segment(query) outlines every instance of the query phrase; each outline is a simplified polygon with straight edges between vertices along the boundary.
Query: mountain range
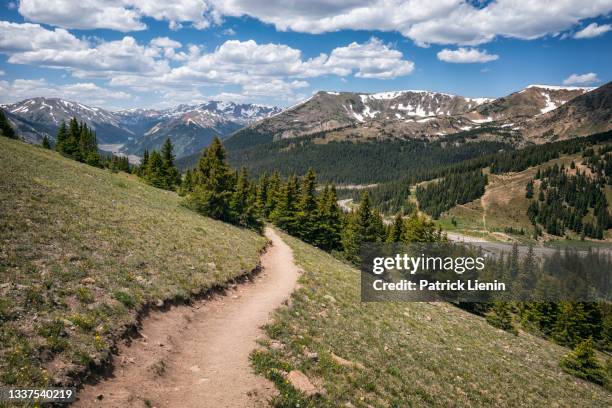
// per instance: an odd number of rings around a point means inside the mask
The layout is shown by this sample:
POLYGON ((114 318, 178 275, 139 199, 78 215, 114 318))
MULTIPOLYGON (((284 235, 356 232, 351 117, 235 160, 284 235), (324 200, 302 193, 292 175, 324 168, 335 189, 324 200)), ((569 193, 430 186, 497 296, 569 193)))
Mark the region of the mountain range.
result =
POLYGON ((177 158, 198 152, 216 136, 223 138, 255 121, 280 113, 280 108, 253 104, 239 104, 231 102, 211 101, 194 105, 179 105, 175 107, 160 110, 150 109, 132 109, 117 111, 111 111, 57 98, 48 98, 38 97, 2 106, 22 139, 34 143, 40 143, 45 135, 53 141, 58 128, 62 121, 67 121, 74 117, 89 124, 96 132, 100 148, 104 150, 131 155, 135 158, 143 153, 145 149, 159 149, 166 138, 170 138, 174 142, 177 158))
POLYGON ((410 90, 375 93, 365 93, 321 91, 304 101, 285 109, 252 104, 213 101, 192 105, 181 105, 165 109, 133 109, 113 111, 55 98, 34 98, 2 106, 21 137, 30 142, 39 143, 46 134, 52 141, 61 121, 73 117, 86 122, 95 129, 101 149, 129 155, 136 159, 147 149, 158 149, 167 137, 174 141, 176 156, 190 162, 216 136, 226 139, 230 149, 239 149, 267 142, 317 135, 325 140, 339 141, 343 140, 360 141, 387 139, 408 139, 438 140, 450 135, 478 131, 480 139, 512 141, 517 146, 585 135, 612 129, 612 82, 597 88, 532 85, 500 98, 470 98, 444 93, 421 90, 410 90))

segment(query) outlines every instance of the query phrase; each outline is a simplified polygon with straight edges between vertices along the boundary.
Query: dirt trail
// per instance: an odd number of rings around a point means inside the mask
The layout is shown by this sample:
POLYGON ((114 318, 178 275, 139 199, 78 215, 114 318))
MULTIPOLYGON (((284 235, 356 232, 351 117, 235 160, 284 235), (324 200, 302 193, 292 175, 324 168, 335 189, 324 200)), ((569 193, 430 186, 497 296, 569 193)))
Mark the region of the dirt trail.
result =
POLYGON ((190 306, 173 307, 170 311, 154 313, 143 322, 142 337, 133 341, 131 346, 121 346, 113 376, 94 386, 88 386, 80 392, 75 407, 141 407, 150 406, 159 408, 172 407, 246 407, 265 406, 267 400, 276 392, 273 384, 264 378, 254 374, 249 359, 249 354, 257 347, 256 340, 264 336, 260 328, 268 321, 270 313, 289 297, 297 282, 298 269, 293 262, 292 251, 272 229, 266 229, 266 236, 272 241, 272 245, 262 257, 263 271, 252 282, 239 285, 224 296, 218 295, 212 299, 200 301, 190 306))

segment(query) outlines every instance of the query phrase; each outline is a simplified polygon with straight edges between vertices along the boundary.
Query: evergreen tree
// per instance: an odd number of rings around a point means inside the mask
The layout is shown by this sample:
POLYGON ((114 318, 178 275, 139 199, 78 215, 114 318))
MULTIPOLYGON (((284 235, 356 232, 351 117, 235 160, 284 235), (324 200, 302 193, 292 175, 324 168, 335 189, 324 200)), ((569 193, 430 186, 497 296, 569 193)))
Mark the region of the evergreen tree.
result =
POLYGON ((231 198, 235 182, 233 173, 226 161, 226 155, 224 147, 219 139, 215 138, 209 147, 205 149, 197 167, 196 174, 197 181, 194 187, 193 192, 189 194, 187 202, 191 206, 197 211, 207 216, 224 221, 231 221, 232 219, 229 203, 231 198))
POLYGON ((55 150, 63 154, 65 151, 65 145, 67 141, 68 137, 68 130, 65 121, 62 121, 59 127, 58 132, 56 138, 55 150))
POLYGON ((147 182, 153 186, 158 188, 167 189, 167 182, 165 170, 163 160, 161 156, 157 151, 153 151, 150 155, 147 164, 146 168, 144 170, 144 177, 147 182))
POLYGON ((296 218, 296 225, 297 229, 295 232, 299 237, 307 242, 315 243, 318 234, 318 229, 320 225, 318 218, 318 210, 316 192, 316 175, 312 169, 307 172, 302 180, 296 218))
POLYGON ((317 231, 317 236, 315 240, 315 245, 327 251, 338 250, 342 249, 341 234, 343 223, 343 214, 337 203, 337 195, 334 185, 326 186, 319 198, 318 203, 318 217, 319 227, 317 231))
POLYGON ((526 193, 525 197, 529 199, 533 198, 534 192, 534 184, 532 180, 530 180, 527 184, 526 189, 526 193))
POLYGON ((367 190, 362 196, 357 210, 350 213, 348 217, 348 222, 343 234, 342 241, 346 257, 352 262, 358 263, 360 259, 360 254, 361 244, 379 242, 384 239, 384 230, 381 217, 378 213, 372 210, 367 190))
POLYGON ((170 190, 175 190, 176 186, 180 185, 180 174, 175 164, 175 157, 173 151, 173 146, 170 138, 166 138, 166 139, 161 149, 161 155, 163 163, 164 170, 166 177, 166 188, 170 190))
POLYGON ((267 219, 275 208, 278 201, 280 192, 281 184, 279 172, 275 171, 270 178, 268 185, 264 210, 263 213, 267 219))
POLYGON ((575 376, 600 385, 605 385, 607 381, 607 376, 602 365, 600 364, 595 355, 593 341, 592 339, 587 339, 578 344, 574 350, 563 357, 560 363, 561 367, 567 372, 575 376))
POLYGON ((242 167, 237 178, 235 189, 230 200, 230 209, 232 218, 232 223, 245 227, 261 231, 263 224, 260 219, 256 208, 254 192, 251 188, 247 172, 245 167, 242 167))
POLYGON ((510 307, 507 302, 497 301, 499 302, 494 302, 492 306, 485 316, 487 322, 493 326, 506 331, 518 335, 518 331, 514 326, 512 322, 512 316, 510 307))
POLYGON ((4 111, 0 108, 0 134, 1 134, 6 137, 14 139, 18 139, 16 134, 5 115, 4 111))
POLYGON ((387 242, 392 243, 397 243, 401 242, 404 228, 404 220, 401 214, 398 213, 395 218, 393 223, 390 229, 389 228, 389 233, 387 238, 387 242))
POLYGON ((49 139, 46 135, 43 138, 42 143, 42 147, 46 149, 51 149, 51 147, 49 139))
POLYGON ((297 177, 291 176, 281 187, 273 210, 270 215, 270 220, 276 225, 290 234, 296 234, 297 228, 297 216, 299 200, 299 183, 297 177))

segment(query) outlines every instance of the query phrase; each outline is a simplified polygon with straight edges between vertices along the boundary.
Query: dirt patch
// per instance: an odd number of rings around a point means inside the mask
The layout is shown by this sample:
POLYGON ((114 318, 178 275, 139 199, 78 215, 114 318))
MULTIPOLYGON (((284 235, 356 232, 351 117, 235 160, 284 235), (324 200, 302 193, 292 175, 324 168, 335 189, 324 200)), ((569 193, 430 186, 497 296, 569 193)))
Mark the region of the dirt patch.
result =
POLYGON ((119 347, 116 367, 111 377, 93 386, 87 386, 83 389, 75 406, 80 407, 102 406, 109 407, 150 406, 159 407, 239 407, 266 406, 268 400, 275 392, 275 387, 271 382, 253 373, 248 356, 257 345, 256 340, 264 336, 260 328, 268 321, 270 313, 288 297, 296 285, 298 274, 291 250, 272 229, 267 229, 266 234, 273 244, 261 258, 263 271, 250 282, 232 287, 225 296, 218 295, 210 300, 198 301, 189 306, 176 306, 165 312, 154 312, 143 322, 139 337, 129 343, 119 347))

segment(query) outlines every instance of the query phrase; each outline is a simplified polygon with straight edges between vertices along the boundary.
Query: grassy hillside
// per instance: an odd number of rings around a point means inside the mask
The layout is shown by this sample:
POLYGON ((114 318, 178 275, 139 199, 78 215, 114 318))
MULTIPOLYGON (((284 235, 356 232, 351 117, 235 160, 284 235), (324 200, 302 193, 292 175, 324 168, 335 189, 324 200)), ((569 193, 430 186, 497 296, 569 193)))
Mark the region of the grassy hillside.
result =
POLYGON ((37 385, 72 382, 79 373, 105 360, 114 343, 135 320, 137 313, 146 304, 158 304, 167 299, 184 299, 250 271, 258 264, 259 254, 265 244, 264 237, 198 215, 180 206, 180 198, 174 193, 153 188, 124 173, 115 174, 66 159, 54 152, 0 137, 0 384, 37 385))
POLYGON ((542 339, 523 333, 518 336, 493 328, 482 319, 445 303, 360 303, 358 272, 323 252, 290 237, 283 237, 293 249, 296 262, 305 270, 300 280, 301 288, 294 294, 291 305, 278 311, 272 324, 266 329, 273 342, 253 355, 254 365, 275 381, 281 392, 276 401, 276 406, 357 407, 407 407, 530 406, 585 407, 608 406, 612 395, 603 388, 577 379, 564 373, 559 366, 559 359, 569 350, 542 339), (304 399, 283 381, 283 372, 300 369, 325 395, 304 399), (344 362, 333 357, 331 353, 350 362, 344 362))
MULTIPOLYGON (((509 236, 503 232, 508 227, 518 230, 522 228, 525 232, 525 236, 519 236, 515 234, 510 238, 529 239, 533 233, 533 227, 527 215, 527 210, 530 200, 525 197, 527 183, 534 178, 538 170, 543 170, 556 164, 568 167, 573 160, 580 171, 589 173, 589 169, 582 163, 582 156, 577 154, 560 157, 522 171, 502 174, 488 174, 489 182, 485 189, 485 193, 481 198, 465 204, 455 206, 440 217, 439 222, 445 230, 453 231, 476 236, 486 236, 492 239, 506 240, 509 236), (456 225, 451 222, 454 218, 456 225)), ((578 235, 569 230, 568 235, 573 238, 579 239, 578 235)), ((612 192, 609 186, 605 188, 607 196, 611 196, 612 192)), ((545 234, 545 238, 558 239, 560 238, 545 234)), ((536 187, 536 195, 538 191, 536 187)))

